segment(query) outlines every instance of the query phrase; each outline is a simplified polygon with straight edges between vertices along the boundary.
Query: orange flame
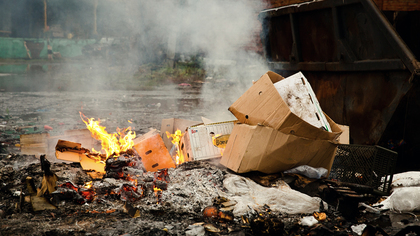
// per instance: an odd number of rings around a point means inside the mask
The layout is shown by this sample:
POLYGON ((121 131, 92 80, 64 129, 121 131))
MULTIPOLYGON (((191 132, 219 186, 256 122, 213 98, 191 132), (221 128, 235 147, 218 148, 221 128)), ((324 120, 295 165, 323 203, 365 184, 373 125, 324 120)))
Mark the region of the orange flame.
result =
POLYGON ((159 204, 161 193, 162 195, 162 190, 159 188, 155 187, 153 188, 154 192, 155 196, 156 196, 157 200, 156 204, 159 204))
POLYGON ((88 181, 90 182, 86 182, 84 186, 84 188, 89 189, 92 187, 92 181, 88 181))
POLYGON ((176 145, 176 155, 175 159, 176 165, 178 165, 184 162, 185 162, 185 160, 180 148, 180 142, 183 135, 183 133, 178 129, 177 129, 174 134, 170 134, 167 130, 166 133, 167 137, 173 139, 171 140, 172 144, 176 145))
MULTIPOLYGON (((135 132, 131 131, 131 127, 126 128, 121 130, 122 129, 117 128, 117 133, 110 134, 106 131, 106 127, 100 125, 100 121, 95 121, 94 118, 88 118, 80 112, 80 115, 83 121, 91 133, 93 138, 101 141, 102 151, 105 152, 107 159, 112 155, 119 155, 119 153, 126 151, 134 146, 134 142, 133 140, 136 136, 135 132)), ((92 149, 93 152, 100 153, 93 149, 92 149)))
POLYGON ((155 187, 153 188, 154 190, 154 192, 163 191, 159 188, 155 187))

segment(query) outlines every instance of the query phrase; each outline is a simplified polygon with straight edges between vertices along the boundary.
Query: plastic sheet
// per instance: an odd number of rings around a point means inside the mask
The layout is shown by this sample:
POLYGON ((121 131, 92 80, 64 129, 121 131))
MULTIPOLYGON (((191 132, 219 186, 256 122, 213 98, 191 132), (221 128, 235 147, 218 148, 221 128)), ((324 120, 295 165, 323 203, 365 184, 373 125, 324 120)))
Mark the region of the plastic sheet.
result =
POLYGON ((364 228, 365 230, 366 224, 359 224, 357 225, 352 225, 351 228, 354 233, 358 235, 362 235, 364 228))
MULTIPOLYGON (((292 189, 285 183, 280 184, 277 188, 272 188, 264 187, 247 178, 235 175, 227 175, 223 181, 223 185, 228 191, 229 199, 237 201, 233 213, 236 215, 243 215, 252 208, 257 208, 267 204, 272 210, 291 214, 308 213, 312 213, 319 210, 321 199, 316 197, 312 197, 292 189)), ((324 207, 328 207, 327 206, 324 202, 324 207)))
POLYGON ((307 165, 303 165, 296 167, 286 171, 283 172, 285 173, 289 173, 300 174, 305 176, 309 178, 318 179, 319 179, 322 177, 327 177, 328 171, 328 170, 322 167, 315 168, 307 165))
POLYGON ((396 174, 393 175, 393 179, 392 184, 391 184, 393 188, 402 187, 416 186, 420 186, 420 171, 411 171, 407 172, 396 174))
POLYGON ((300 222, 301 225, 304 226, 308 226, 310 227, 318 223, 318 219, 317 221, 314 216, 305 216, 307 217, 303 217, 300 222))
POLYGON ((382 210, 389 209, 394 210, 400 212, 404 212, 419 211, 420 209, 420 187, 402 187, 400 188, 394 189, 392 194, 385 200, 378 204, 383 205, 381 208, 382 210))

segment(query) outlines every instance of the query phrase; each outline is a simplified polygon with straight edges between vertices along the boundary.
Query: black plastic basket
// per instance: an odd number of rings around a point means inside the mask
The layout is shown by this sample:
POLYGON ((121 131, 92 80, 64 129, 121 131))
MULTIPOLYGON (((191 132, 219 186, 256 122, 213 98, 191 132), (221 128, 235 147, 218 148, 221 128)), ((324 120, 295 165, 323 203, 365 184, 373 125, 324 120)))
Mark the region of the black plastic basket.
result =
POLYGON ((398 154, 395 152, 379 146, 355 145, 339 145, 336 154, 330 174, 329 179, 337 180, 342 182, 346 182, 370 186, 386 194, 390 193, 393 175, 398 154))

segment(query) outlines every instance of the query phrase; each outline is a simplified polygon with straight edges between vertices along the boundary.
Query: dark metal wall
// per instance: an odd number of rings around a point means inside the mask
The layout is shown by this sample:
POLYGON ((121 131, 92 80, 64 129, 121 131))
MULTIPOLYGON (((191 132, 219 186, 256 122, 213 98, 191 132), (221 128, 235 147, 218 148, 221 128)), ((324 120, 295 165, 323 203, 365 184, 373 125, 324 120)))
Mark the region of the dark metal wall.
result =
MULTIPOLYGON (((405 95, 419 78, 420 72, 420 65, 413 53, 395 29, 398 29, 415 52, 419 53, 419 33, 411 31, 420 22, 410 22, 418 18, 418 12, 411 12, 406 15, 400 15, 400 19, 405 19, 405 24, 398 20, 395 13, 381 14, 372 0, 344 0, 340 1, 324 0, 272 9, 264 11, 260 14, 263 30, 262 38, 266 56, 270 69, 286 76, 302 71, 311 84, 323 109, 335 122, 350 126, 351 141, 355 144, 380 144, 389 148, 388 141, 394 134, 388 130, 401 129, 403 122, 408 124, 408 120, 401 121, 401 115, 395 113, 396 109, 400 113, 402 100, 407 99, 405 95), (389 19, 395 20, 393 25, 389 24, 389 19)), ((419 128, 406 129, 405 137, 409 137, 408 132, 420 132, 419 128)), ((420 144, 420 138, 409 142, 420 144)), ((418 93, 410 92, 411 96, 418 93)))
POLYGON ((372 2, 368 0, 358 0, 332 1, 327 0, 272 10, 267 10, 261 14, 264 25, 265 33, 263 38, 266 56, 271 69, 284 75, 288 75, 302 70, 310 81, 324 110, 337 122, 350 126, 352 141, 359 144, 373 144, 379 141, 400 100, 411 86, 410 80, 419 66, 414 56, 380 13, 372 2))

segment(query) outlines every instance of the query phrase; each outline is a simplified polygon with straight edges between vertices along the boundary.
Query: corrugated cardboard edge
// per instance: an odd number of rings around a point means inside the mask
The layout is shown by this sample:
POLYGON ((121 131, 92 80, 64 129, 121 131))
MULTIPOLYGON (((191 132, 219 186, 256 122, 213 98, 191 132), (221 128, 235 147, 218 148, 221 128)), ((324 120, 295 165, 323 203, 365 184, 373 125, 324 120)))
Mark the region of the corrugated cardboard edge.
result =
MULTIPOLYGON (((221 159, 219 163, 234 171, 237 171, 241 169, 241 166, 250 166, 250 159, 243 158, 253 136, 253 132, 256 128, 256 126, 249 126, 250 130, 244 133, 238 123, 234 128, 230 136, 227 146, 221 159), (238 146, 236 145, 241 145, 245 148, 235 148, 239 151, 237 153, 233 153, 233 147, 238 146)), ((259 160, 254 160, 255 162, 259 162, 259 160)))
POLYGON ((138 137, 133 140, 134 144, 134 145, 138 145, 137 144, 142 142, 142 141, 147 139, 151 137, 157 135, 155 134, 159 134, 159 132, 155 129, 150 129, 150 131, 138 137))
POLYGON ((292 113, 288 116, 293 118, 287 120, 288 122, 283 123, 278 130, 284 133, 289 133, 297 136, 315 140, 332 140, 330 141, 336 140, 336 142, 343 131, 328 115, 324 113, 325 116, 332 129, 332 133, 313 126, 306 122, 302 120, 298 117, 292 113))
POLYGON ((325 116, 331 126, 332 132, 325 131, 313 126, 292 113, 274 86, 274 83, 285 78, 273 72, 268 71, 249 89, 237 100, 229 107, 229 111, 243 124, 268 126, 283 132, 311 139, 333 140, 338 138, 342 131, 333 120, 324 113, 325 116), (270 94, 260 101, 258 99, 258 105, 252 106, 255 107, 249 114, 245 114, 235 108, 239 107, 250 107, 249 104, 242 104, 250 99, 245 99, 247 96, 256 97, 255 94, 268 94, 270 94), (251 115, 257 113, 258 113, 259 117, 265 117, 264 119, 256 118, 251 115), (271 102, 270 109, 264 110, 268 102, 271 102))

